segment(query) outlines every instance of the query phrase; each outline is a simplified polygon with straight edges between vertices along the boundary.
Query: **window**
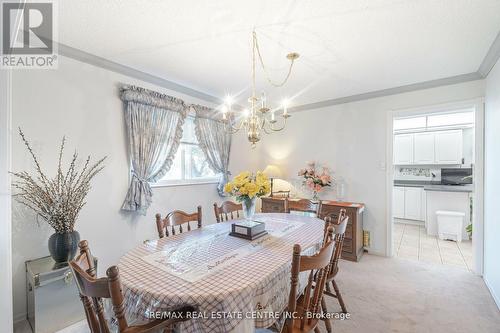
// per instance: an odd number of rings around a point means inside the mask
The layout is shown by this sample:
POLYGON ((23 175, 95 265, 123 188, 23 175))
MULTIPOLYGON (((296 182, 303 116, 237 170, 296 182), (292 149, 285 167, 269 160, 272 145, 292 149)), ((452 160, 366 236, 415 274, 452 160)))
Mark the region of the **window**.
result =
POLYGON ((427 125, 429 127, 449 126, 454 125, 465 125, 474 123, 474 116, 473 112, 461 112, 459 113, 448 114, 436 115, 432 115, 428 116, 427 125))
POLYGON ((462 110, 452 113, 431 114, 429 115, 415 117, 401 118, 394 119, 394 131, 428 130, 447 127, 460 127, 472 125, 474 124, 474 112, 467 110, 462 110))
POLYGON ((200 147, 195 134, 194 116, 187 116, 183 126, 183 136, 175 157, 168 173, 158 182, 152 185, 160 186, 165 185, 185 184, 215 182, 218 182, 218 176, 210 167, 204 153, 200 147))
POLYGON ((405 118, 399 119, 395 119, 394 122, 394 130, 412 129, 425 128, 426 126, 426 117, 424 116, 422 117, 405 118))

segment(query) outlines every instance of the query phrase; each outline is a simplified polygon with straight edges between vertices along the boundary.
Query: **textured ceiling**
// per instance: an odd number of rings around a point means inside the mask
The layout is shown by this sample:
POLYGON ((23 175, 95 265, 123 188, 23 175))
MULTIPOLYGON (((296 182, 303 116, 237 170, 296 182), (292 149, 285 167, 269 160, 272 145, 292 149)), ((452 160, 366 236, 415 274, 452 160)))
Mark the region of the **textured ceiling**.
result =
POLYGON ((292 50, 301 53, 289 83, 282 88, 272 88, 264 78, 262 70, 258 70, 258 90, 266 90, 271 99, 292 98, 292 105, 305 104, 463 74, 476 71, 500 29, 500 0, 394 0, 294 1, 234 0, 212 1, 186 0, 181 1, 139 0, 81 0, 59 2, 59 42, 218 97, 228 94, 238 95, 239 103, 243 104, 247 97, 250 79, 251 32, 254 26, 259 36, 263 56, 274 79, 278 80, 285 75, 287 64, 285 55, 292 50))

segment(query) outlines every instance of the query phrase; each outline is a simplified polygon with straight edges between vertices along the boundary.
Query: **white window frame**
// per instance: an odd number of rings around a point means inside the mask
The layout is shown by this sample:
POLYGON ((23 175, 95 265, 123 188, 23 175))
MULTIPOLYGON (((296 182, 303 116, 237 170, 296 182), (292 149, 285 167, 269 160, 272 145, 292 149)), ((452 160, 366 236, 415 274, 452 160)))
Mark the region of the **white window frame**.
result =
MULTIPOLYGON (((151 188, 162 187, 185 186, 192 185, 215 184, 219 182, 220 177, 221 176, 217 175, 213 177, 200 178, 194 179, 180 179, 164 180, 160 180, 154 183, 150 183, 151 188)), ((180 150, 180 146, 176 154, 181 153, 182 155, 181 159, 182 161, 181 165, 182 169, 182 174, 184 178, 186 174, 189 171, 185 169, 186 162, 185 164, 185 154, 184 150, 180 150)), ((185 145, 200 145, 190 142, 183 142, 181 138, 181 143, 185 145)), ((191 113, 186 116, 194 119, 194 115, 191 113)))
POLYGON ((425 132, 456 129, 474 128, 475 124, 475 120, 471 123, 454 124, 450 125, 432 126, 428 126, 429 118, 430 117, 438 115, 442 116, 448 114, 453 114, 471 112, 475 117, 475 109, 469 108, 462 108, 464 109, 448 110, 448 111, 436 114, 432 113, 417 115, 397 117, 393 119, 407 119, 425 117, 426 119, 426 123, 425 127, 414 128, 400 129, 395 129, 392 131, 396 134, 410 133, 421 132, 425 132))

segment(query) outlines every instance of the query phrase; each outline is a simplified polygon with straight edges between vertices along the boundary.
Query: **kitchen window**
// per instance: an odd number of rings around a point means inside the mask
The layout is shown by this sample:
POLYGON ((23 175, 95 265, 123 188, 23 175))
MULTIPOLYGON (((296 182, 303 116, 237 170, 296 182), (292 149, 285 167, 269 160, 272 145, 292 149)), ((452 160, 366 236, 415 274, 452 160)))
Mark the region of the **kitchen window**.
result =
POLYGON ((199 145, 198 141, 195 134, 195 128, 194 117, 190 115, 186 117, 183 127, 183 135, 179 146, 169 172, 160 180, 151 186, 167 186, 212 183, 218 183, 219 175, 214 172, 210 167, 204 153, 199 145))
POLYGON ((408 132, 413 131, 421 131, 451 128, 458 128, 469 127, 474 124, 474 115, 473 111, 465 110, 458 110, 452 113, 446 113, 425 115, 414 117, 398 118, 394 119, 394 131, 408 132))

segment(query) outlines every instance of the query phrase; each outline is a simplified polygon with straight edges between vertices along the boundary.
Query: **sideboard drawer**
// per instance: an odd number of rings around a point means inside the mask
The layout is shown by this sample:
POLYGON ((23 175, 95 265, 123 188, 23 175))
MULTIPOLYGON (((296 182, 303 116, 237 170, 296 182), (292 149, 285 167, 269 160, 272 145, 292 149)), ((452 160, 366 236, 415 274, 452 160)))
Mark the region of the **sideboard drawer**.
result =
POLYGON ((346 209, 346 214, 349 218, 345 233, 345 237, 343 246, 342 257, 344 259, 358 261, 363 252, 363 242, 362 235, 363 227, 362 214, 364 207, 362 204, 342 203, 327 201, 323 201, 320 212, 320 216, 323 220, 326 217, 330 217, 334 223, 338 221, 338 217, 342 209, 346 209))
POLYGON ((328 216, 329 217, 334 221, 337 221, 341 208, 342 207, 334 206, 328 206, 322 205, 321 207, 320 214, 320 218, 323 219, 328 216))
POLYGON ((352 239, 353 235, 352 228, 352 224, 348 224, 346 227, 345 234, 345 238, 348 239, 352 239))
POLYGON ((345 238, 344 241, 342 249, 343 252, 346 252, 350 254, 354 253, 353 244, 352 239, 349 239, 345 238))

